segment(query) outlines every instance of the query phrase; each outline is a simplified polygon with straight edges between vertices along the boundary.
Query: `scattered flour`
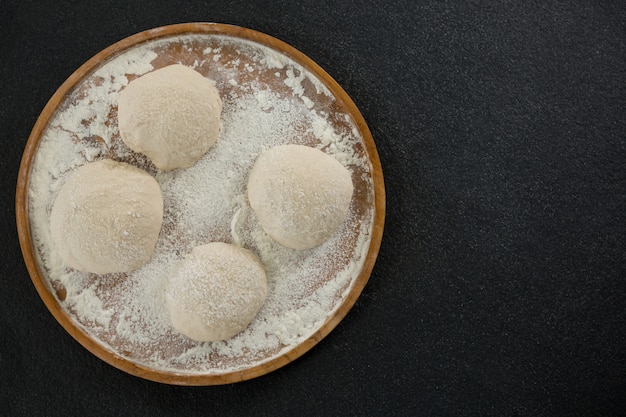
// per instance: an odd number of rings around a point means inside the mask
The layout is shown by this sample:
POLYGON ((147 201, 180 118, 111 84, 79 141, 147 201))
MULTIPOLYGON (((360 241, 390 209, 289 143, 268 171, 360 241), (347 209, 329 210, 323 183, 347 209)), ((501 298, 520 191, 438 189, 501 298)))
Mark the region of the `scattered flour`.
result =
POLYGON ((331 113, 332 94, 322 81, 283 54, 253 42, 220 35, 203 34, 161 38, 134 47, 110 59, 75 87, 54 115, 42 137, 32 165, 29 187, 29 218, 38 261, 49 286, 77 326, 108 349, 133 362, 158 370, 190 374, 221 374, 249 368, 274 359, 297 346, 320 329, 342 304, 361 270, 369 247, 374 211, 358 207, 373 207, 373 189, 370 164, 358 130, 348 115, 331 113), (50 238, 49 214, 58 191, 72 171, 87 162, 107 158, 132 163, 153 175, 161 187, 164 200, 164 222, 152 259, 140 269, 128 273, 99 276, 79 272, 64 266, 50 238), (319 247, 303 251, 287 249, 274 242, 262 231, 247 201, 245 188, 249 171, 262 150, 284 143, 297 143, 316 147, 332 155, 351 171, 360 202, 353 201, 349 216, 335 235, 319 247), (193 67, 214 81, 223 98, 222 131, 214 147, 188 170, 159 171, 145 158, 129 150, 119 138, 116 113, 118 95, 131 79, 159 67, 176 62, 174 50, 178 51, 177 61, 193 67), (164 306, 164 286, 170 271, 194 246, 213 241, 221 241, 242 246, 254 252, 264 264, 268 278, 268 300, 248 328, 229 340, 218 342, 194 342, 175 332, 170 326, 164 306), (170 61, 159 61, 165 55, 170 61))

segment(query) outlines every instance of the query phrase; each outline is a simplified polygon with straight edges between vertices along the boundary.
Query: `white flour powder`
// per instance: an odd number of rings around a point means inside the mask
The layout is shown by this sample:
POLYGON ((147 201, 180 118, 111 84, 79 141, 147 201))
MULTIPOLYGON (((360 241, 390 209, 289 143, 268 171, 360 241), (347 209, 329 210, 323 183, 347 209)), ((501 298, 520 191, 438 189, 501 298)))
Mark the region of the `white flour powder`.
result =
POLYGON ((320 80, 284 55, 255 43, 225 36, 204 34, 163 38, 134 47, 109 60, 74 89, 56 112, 44 134, 32 166, 29 194, 29 213, 33 238, 43 274, 62 306, 78 326, 109 350, 134 362, 159 370, 196 374, 221 374, 251 367, 273 359, 296 346, 317 331, 337 310, 350 290, 363 264, 368 250, 373 219, 373 187, 370 178, 371 168, 357 129, 349 116, 332 110, 333 96, 320 80), (161 187, 165 203, 163 227, 152 259, 141 269, 125 274, 96 275, 77 272, 63 265, 50 238, 49 213, 58 191, 73 169, 87 162, 108 157, 138 166, 154 176, 161 187), (297 143, 317 147, 332 155, 351 171, 355 185, 355 195, 348 218, 332 238, 319 247, 304 251, 296 251, 279 246, 263 233, 247 202, 245 187, 249 171, 262 150, 284 143, 297 143), (119 92, 133 78, 175 61, 191 66, 213 80, 223 99, 222 129, 217 143, 192 168, 165 172, 157 170, 146 158, 129 150, 120 139, 117 128, 116 103, 119 92), (267 270, 269 289, 267 302, 249 327, 237 336, 222 342, 204 343, 194 342, 175 332, 170 326, 164 306, 164 285, 171 270, 193 247, 210 241, 221 241, 246 247, 258 255, 267 270))

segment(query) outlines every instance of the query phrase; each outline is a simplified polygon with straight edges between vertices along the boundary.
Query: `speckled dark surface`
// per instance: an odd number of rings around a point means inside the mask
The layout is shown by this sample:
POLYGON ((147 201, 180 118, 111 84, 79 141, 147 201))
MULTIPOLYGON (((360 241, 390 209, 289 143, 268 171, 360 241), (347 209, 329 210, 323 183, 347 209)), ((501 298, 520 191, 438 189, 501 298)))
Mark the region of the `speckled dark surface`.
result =
POLYGON ((0 112, 3 255, 0 298, 0 414, 8 416, 283 416, 624 416, 626 383, 626 5, 617 1, 526 2, 396 1, 386 2, 284 1, 128 2, 4 1, 0 7, 0 112), (333 76, 354 100, 372 129, 384 170, 387 195, 387 220, 381 251, 371 279, 353 310, 328 337, 297 361, 264 377, 233 385, 189 388, 162 385, 127 375, 96 358, 74 341, 50 315, 33 287, 22 260, 15 227, 14 195, 20 158, 36 117, 59 85, 86 60, 109 45, 139 31, 170 23, 209 21, 239 25, 270 34, 301 50, 333 76))

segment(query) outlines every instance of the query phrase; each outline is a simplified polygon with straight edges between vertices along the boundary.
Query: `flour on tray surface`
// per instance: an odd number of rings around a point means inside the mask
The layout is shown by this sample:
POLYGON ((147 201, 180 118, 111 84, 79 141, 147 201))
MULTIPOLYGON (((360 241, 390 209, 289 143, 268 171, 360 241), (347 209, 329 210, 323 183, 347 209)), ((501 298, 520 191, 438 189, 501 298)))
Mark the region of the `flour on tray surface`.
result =
POLYGON ((270 360, 293 348, 316 332, 334 314, 349 291, 364 262, 369 246, 373 209, 361 215, 350 213, 339 232, 321 246, 310 250, 296 251, 279 246, 264 234, 248 204, 245 189, 249 170, 262 150, 284 143, 298 143, 317 147, 334 156, 356 176, 366 177, 366 187, 372 195, 368 174, 369 163, 366 157, 355 152, 355 145, 362 140, 348 115, 338 115, 339 129, 326 110, 316 107, 316 100, 332 100, 332 95, 324 83, 285 55, 258 44, 221 35, 186 35, 148 42, 115 56, 87 77, 72 91, 53 117, 42 138, 32 166, 29 193, 29 214, 37 258, 51 290, 56 293, 60 304, 89 336, 117 354, 152 368, 193 374, 222 373, 251 367, 270 360), (49 214, 57 193, 73 169, 87 162, 103 158, 110 158, 131 163, 150 172, 161 186, 165 203, 163 227, 152 258, 144 267, 129 273, 98 276, 65 268, 50 240, 49 214), (120 139, 115 115, 117 96, 130 80, 152 70, 160 52, 174 43, 180 43, 191 54, 198 49, 198 44, 206 44, 188 65, 200 70, 210 65, 210 76, 223 94, 222 128, 219 139, 212 149, 189 169, 160 172, 145 159, 129 150, 120 139), (259 256, 267 271, 269 291, 265 305, 248 328, 229 340, 209 343, 193 342, 172 330, 164 306, 164 286, 169 272, 193 247, 211 241, 222 241, 246 247, 259 256), (280 82, 273 84, 261 81, 264 75, 280 82), (353 242, 347 250, 342 243, 347 240, 353 242))

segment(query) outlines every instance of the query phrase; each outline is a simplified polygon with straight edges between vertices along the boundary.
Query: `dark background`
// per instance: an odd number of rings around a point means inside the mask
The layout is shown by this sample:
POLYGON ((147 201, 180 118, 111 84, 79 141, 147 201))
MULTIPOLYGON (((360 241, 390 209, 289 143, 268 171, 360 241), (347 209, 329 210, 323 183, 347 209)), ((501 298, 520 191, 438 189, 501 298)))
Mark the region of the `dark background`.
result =
POLYGON ((52 1, 1 0, 0 11, 1 230, 4 241, 0 287, 0 414, 8 416, 195 416, 441 416, 464 415, 505 416, 618 416, 626 413, 626 6, 622 1, 302 1, 52 1), (372 131, 383 165, 387 195, 386 228, 379 257, 369 282, 354 308, 332 333, 308 353, 291 364, 261 378, 226 386, 182 387, 162 385, 125 374, 96 358, 74 341, 51 316, 32 285, 22 259, 15 226, 14 195, 20 158, 36 118, 56 89, 78 67, 102 49, 134 33, 166 24, 208 20, 247 27, 277 37, 305 53, 337 80, 357 104, 372 131))

